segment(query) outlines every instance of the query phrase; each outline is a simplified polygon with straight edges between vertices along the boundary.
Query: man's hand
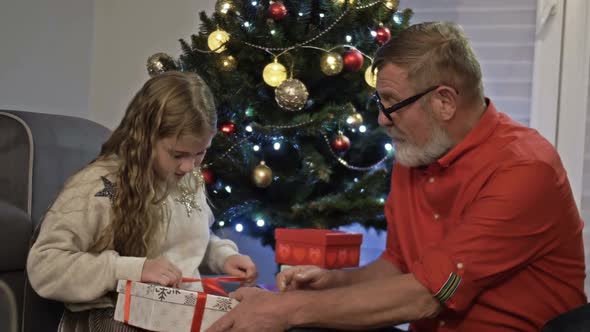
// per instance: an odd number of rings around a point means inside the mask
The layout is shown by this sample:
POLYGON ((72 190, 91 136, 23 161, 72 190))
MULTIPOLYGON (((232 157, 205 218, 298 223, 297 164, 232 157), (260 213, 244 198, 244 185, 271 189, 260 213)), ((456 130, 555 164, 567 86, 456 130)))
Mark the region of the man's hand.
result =
POLYGON ((255 265, 249 256, 241 255, 232 255, 227 258, 224 263, 223 268, 224 273, 228 274, 233 276, 242 277, 246 279, 243 285, 250 286, 254 284, 257 278, 257 270, 255 265))
POLYGON ((339 272, 335 271, 332 271, 313 266, 297 266, 288 269, 278 274, 276 278, 276 282, 277 286, 280 291, 286 291, 302 289, 316 289, 314 290, 325 289, 335 287, 337 280, 336 274, 339 272))
POLYGON ((146 259, 144 263, 140 281, 148 283, 157 283, 164 286, 177 286, 182 280, 182 271, 166 258, 162 256, 153 259, 146 259))
POLYGON ((208 332, 223 332, 227 331, 238 332, 281 332, 290 328, 287 322, 288 307, 286 301, 280 301, 280 294, 270 292, 255 288, 241 288, 234 292, 230 293, 229 296, 238 300, 241 303, 218 320, 205 331, 208 332))

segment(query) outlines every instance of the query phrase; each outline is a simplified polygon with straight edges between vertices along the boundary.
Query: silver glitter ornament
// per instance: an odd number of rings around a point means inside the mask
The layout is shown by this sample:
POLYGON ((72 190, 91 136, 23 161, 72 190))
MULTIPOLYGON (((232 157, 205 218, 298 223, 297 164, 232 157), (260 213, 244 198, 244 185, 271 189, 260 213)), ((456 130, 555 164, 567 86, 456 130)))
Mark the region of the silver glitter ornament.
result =
POLYGON ((179 69, 174 59, 169 55, 165 53, 157 53, 148 57, 146 66, 147 68, 148 74, 152 77, 165 72, 179 69))
POLYGON ((300 81, 296 79, 285 79, 275 90, 275 99, 280 107, 287 110, 292 111, 298 111, 302 109, 306 104, 309 95, 306 86, 300 81))

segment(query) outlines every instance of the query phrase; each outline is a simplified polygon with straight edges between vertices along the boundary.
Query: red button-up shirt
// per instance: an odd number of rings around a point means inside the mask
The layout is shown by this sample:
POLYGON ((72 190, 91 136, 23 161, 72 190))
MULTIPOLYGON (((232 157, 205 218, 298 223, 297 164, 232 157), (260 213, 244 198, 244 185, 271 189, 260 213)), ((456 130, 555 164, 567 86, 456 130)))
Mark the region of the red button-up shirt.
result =
POLYGON ((563 312, 586 303, 584 288, 585 269, 582 236, 583 223, 578 212, 564 168, 554 147, 535 130, 519 125, 500 112, 489 101, 489 106, 471 132, 455 147, 436 162, 424 168, 407 168, 396 163, 393 169, 391 188, 385 211, 388 224, 387 246, 382 256, 405 272, 413 274, 446 308, 436 319, 413 322, 413 331, 467 331, 471 332, 504 331, 538 331, 546 321, 563 312))

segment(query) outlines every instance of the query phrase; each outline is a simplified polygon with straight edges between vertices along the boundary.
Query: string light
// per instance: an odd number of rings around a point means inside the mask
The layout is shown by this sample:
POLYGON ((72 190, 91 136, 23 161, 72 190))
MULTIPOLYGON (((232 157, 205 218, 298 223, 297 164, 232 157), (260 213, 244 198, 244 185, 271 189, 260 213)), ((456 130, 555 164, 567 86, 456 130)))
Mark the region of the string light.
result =
POLYGON ((260 146, 258 145, 254 145, 253 148, 254 152, 255 150, 256 152, 260 150, 260 146))
POLYGON ((245 129, 246 131, 251 133, 253 130, 252 126, 248 125, 248 127, 247 125, 245 129))
POLYGON ((391 152, 393 149, 393 145, 389 143, 386 143, 384 146, 386 151, 391 152))
POLYGON ((359 166, 351 165, 345 160, 336 154, 333 150, 331 146, 331 142, 329 140, 327 136, 324 132, 321 132, 325 142, 328 146, 330 152, 335 159, 342 165, 347 168, 351 170, 360 171, 368 171, 374 169, 380 165, 381 163, 390 158, 389 154, 386 155, 380 160, 376 163, 372 165, 368 166, 363 166, 365 167, 359 166))
POLYGON ((376 37, 377 36, 377 32, 373 30, 370 32, 370 33, 372 37, 376 37))
MULTIPOLYGON (((267 52, 273 55, 272 51, 282 51, 284 52, 292 50, 296 48, 301 47, 310 43, 321 37, 328 32, 334 28, 342 19, 345 16, 352 10, 350 9, 360 10, 368 8, 376 5, 381 3, 381 0, 378 0, 365 5, 353 7, 349 7, 333 22, 325 30, 321 32, 317 35, 303 42, 287 47, 267 47, 244 41, 240 41, 248 46, 262 50, 267 52)), ((192 48, 196 51, 202 53, 212 53, 212 51, 203 50, 196 48, 192 48)), ((258 5, 258 1, 253 1, 250 3, 254 6, 258 5)), ((303 13, 299 13, 300 16, 303 16, 303 13)), ((394 21, 396 21, 395 14, 394 16, 394 21)), ((352 39, 352 36, 350 38, 349 43, 352 39)), ((215 50, 216 52, 220 52, 219 50, 215 50)))
POLYGON ((256 225, 259 227, 263 227, 265 225, 265 221, 263 219, 259 219, 256 221, 256 225))
POLYGON ((359 130, 361 133, 365 133, 367 129, 368 128, 364 125, 362 125, 359 127, 359 130))
POLYGON ((275 51, 288 51, 308 44, 323 36, 325 34, 331 30, 341 21, 343 17, 350 13, 352 9, 359 10, 365 9, 379 4, 382 2, 378 0, 365 5, 353 7, 349 7, 333 22, 323 31, 317 35, 303 42, 287 47, 280 48, 276 48, 266 47, 251 43, 247 42, 242 42, 251 47, 257 48, 268 52, 275 51))
POLYGON ((229 185, 225 187, 226 192, 231 193, 232 190, 230 186, 229 185))
POLYGON ((381 204, 385 203, 385 199, 384 198, 380 198, 379 201, 379 203, 383 203, 381 204))
POLYGON ((404 21, 403 20, 400 13, 398 12, 396 12, 393 16, 393 20, 396 24, 400 24, 404 21))
POLYGON ((347 43, 350 43, 352 40, 352 36, 348 35, 345 37, 347 43))
POLYGON ((219 221, 218 224, 221 228, 222 227, 225 225, 225 222, 223 221, 219 221))
POLYGON ((238 232, 242 232, 244 228, 244 226, 240 223, 239 223, 235 225, 235 230, 238 232))
POLYGON ((279 149, 280 151, 281 146, 282 145, 278 142, 276 142, 273 144, 273 148, 278 151, 279 149))

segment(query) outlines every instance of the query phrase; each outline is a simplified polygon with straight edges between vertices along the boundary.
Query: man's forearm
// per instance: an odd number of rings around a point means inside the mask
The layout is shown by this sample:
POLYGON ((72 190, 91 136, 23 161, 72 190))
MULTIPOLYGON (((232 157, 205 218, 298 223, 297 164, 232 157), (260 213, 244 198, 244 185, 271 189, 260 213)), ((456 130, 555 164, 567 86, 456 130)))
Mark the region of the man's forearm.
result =
POLYGON ((350 330, 372 328, 391 325, 436 316, 440 308, 440 304, 432 297, 431 293, 410 274, 401 274, 387 279, 376 279, 348 287, 335 288, 319 291, 298 291, 286 293, 284 301, 291 304, 291 310, 288 318, 290 326, 313 327, 325 327, 350 330))
POLYGON ((335 282, 334 287, 341 287, 354 285, 359 283, 391 277, 403 274, 396 266, 385 260, 380 258, 360 268, 343 270, 336 270, 332 271, 335 275, 335 282))

